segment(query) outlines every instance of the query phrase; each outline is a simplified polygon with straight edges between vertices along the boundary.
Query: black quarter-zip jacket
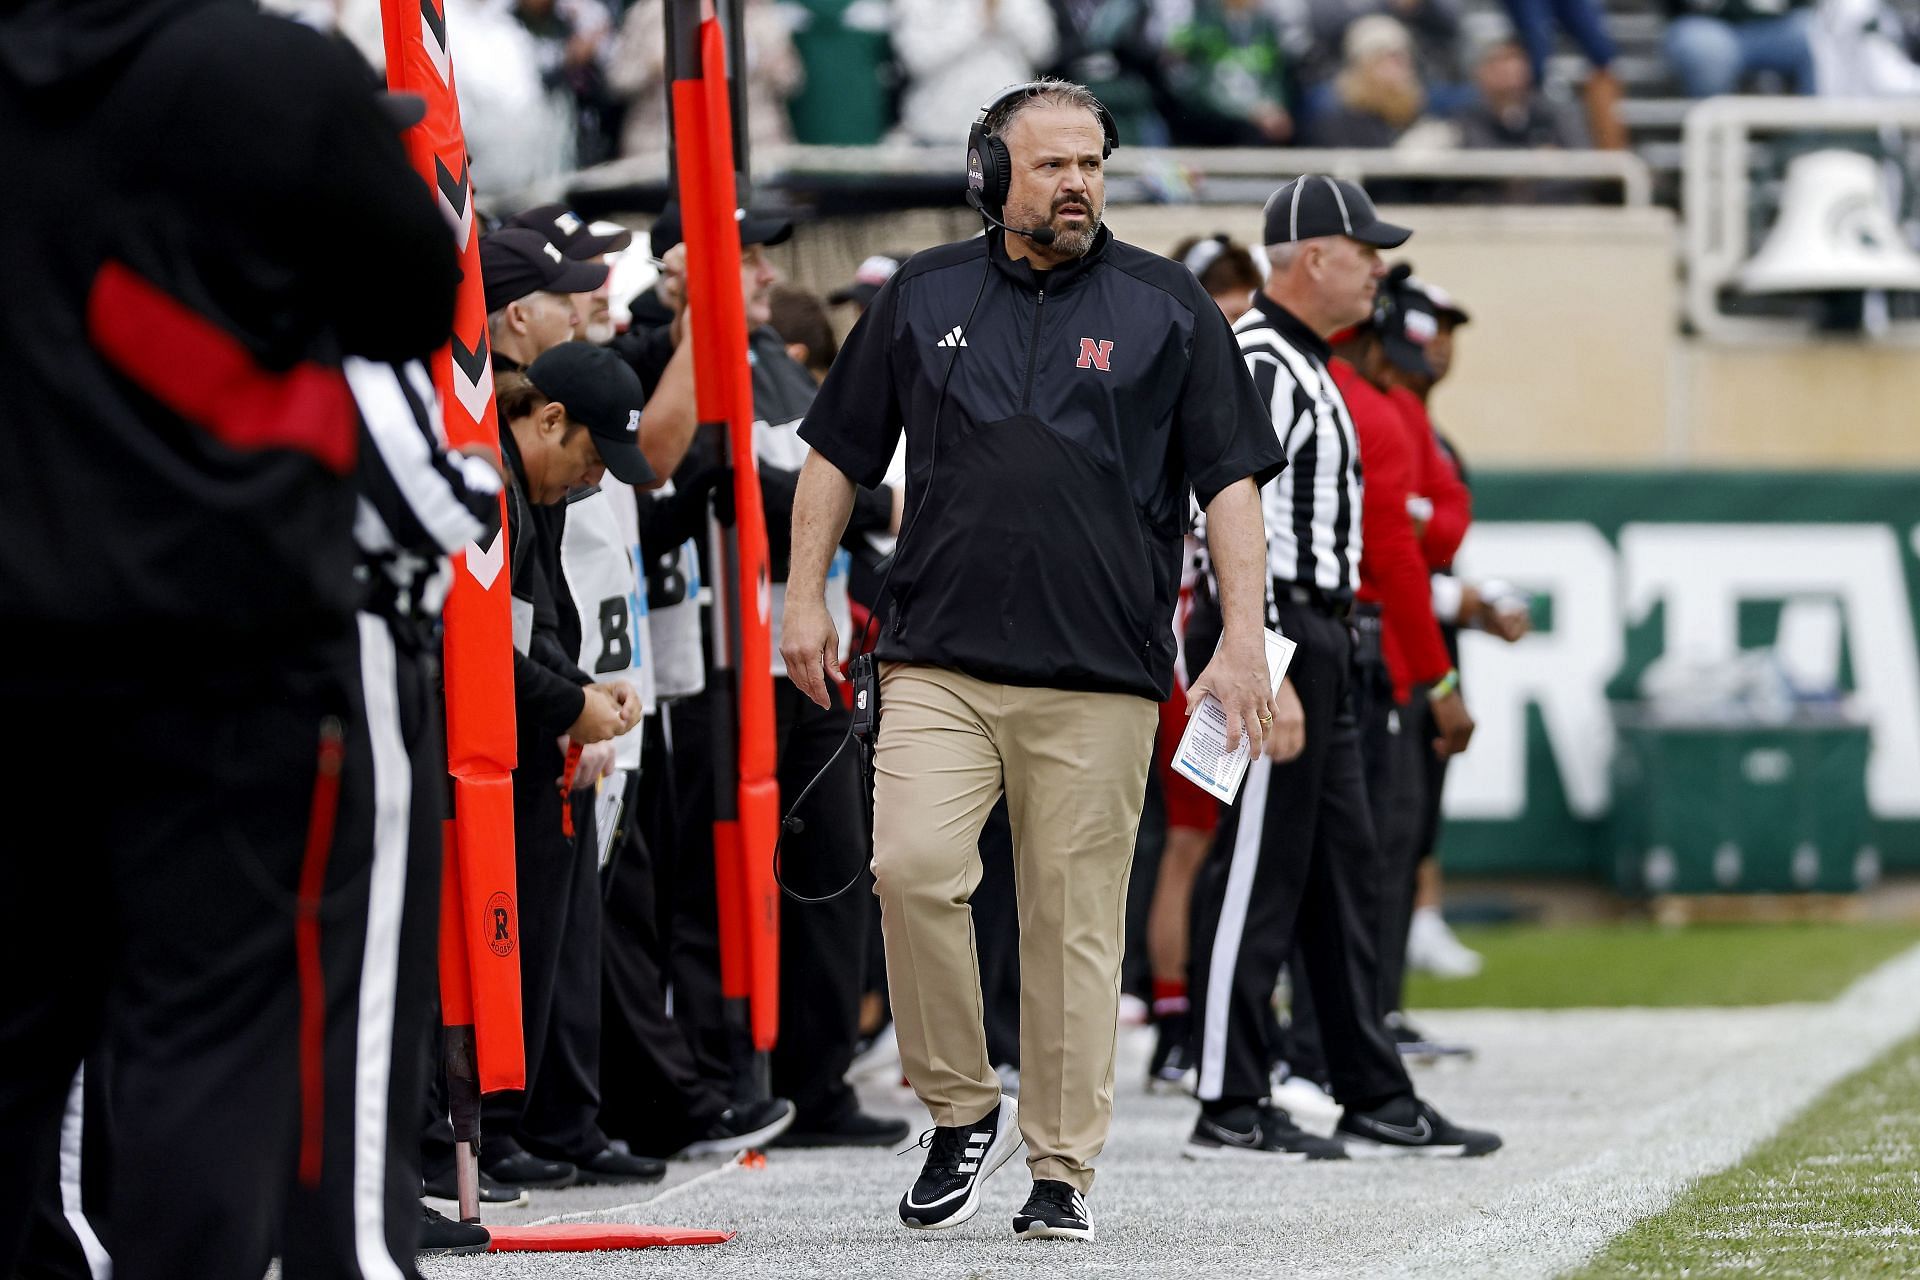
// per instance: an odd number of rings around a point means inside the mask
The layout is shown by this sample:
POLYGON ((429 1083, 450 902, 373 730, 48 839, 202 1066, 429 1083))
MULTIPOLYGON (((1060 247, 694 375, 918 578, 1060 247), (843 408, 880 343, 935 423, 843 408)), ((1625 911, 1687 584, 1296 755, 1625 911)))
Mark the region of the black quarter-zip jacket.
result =
POLYGON ((889 592, 889 621, 876 652, 881 659, 939 666, 1000 683, 1168 697, 1175 649, 1171 627, 1190 492, 1204 509, 1220 491, 1244 477, 1262 484, 1280 471, 1285 458, 1222 315, 1189 271, 1101 230, 1089 254, 1044 273, 1007 256, 999 234, 930 249, 908 260, 886 285, 850 336, 800 431, 807 442, 860 485, 879 484, 904 428, 909 476, 904 536, 889 592))

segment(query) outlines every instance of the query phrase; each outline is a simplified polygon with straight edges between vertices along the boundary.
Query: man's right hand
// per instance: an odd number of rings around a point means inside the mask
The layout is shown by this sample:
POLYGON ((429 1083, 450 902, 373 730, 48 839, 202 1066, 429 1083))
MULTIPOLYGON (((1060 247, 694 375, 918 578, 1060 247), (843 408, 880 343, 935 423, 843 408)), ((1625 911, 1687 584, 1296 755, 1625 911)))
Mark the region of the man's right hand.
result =
POLYGON ((802 599, 789 590, 783 615, 781 652, 790 681, 821 708, 831 708, 829 683, 845 684, 839 665, 840 640, 823 598, 802 599))
POLYGON ((623 709, 604 686, 592 685, 583 688, 584 700, 582 710, 568 730, 568 734, 573 740, 582 744, 589 744, 609 739, 624 731, 626 720, 623 709))
POLYGON ((1432 743, 1436 756, 1445 757, 1464 752, 1475 729, 1475 725, 1457 688, 1443 697, 1430 700, 1430 708, 1440 736, 1432 743))

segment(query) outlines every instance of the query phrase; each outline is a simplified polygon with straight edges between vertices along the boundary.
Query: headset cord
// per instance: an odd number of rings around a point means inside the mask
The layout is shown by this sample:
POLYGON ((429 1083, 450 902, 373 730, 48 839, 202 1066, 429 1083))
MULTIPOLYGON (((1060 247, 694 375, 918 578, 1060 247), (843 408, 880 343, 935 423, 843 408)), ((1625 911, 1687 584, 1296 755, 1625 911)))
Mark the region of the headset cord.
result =
MULTIPOLYGON (((991 273, 994 242, 990 236, 983 236, 986 252, 981 280, 962 324, 943 376, 932 420, 932 436, 927 477, 920 500, 896 541, 854 651, 856 658, 864 655, 896 569, 911 535, 930 501, 937 468, 940 420, 966 331, 970 328, 991 273)), ((784 880, 782 854, 785 834, 804 831, 804 821, 797 816, 800 806, 833 767, 849 745, 854 742, 854 722, 850 716, 846 732, 830 757, 795 797, 782 818, 773 854, 773 874, 782 894, 802 905, 818 905, 838 899, 857 885, 867 868, 864 862, 841 888, 822 896, 803 895, 793 890, 784 880)), ((867 780, 874 761, 863 753, 863 780, 867 780)))

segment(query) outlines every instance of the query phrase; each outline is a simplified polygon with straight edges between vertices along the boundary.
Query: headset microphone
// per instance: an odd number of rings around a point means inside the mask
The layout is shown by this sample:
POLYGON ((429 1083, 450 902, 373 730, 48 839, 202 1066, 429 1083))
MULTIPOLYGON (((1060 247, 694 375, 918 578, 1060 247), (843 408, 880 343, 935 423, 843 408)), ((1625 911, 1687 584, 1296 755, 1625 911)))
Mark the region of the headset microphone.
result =
POLYGON ((967 201, 987 222, 1009 233, 1025 237, 1040 246, 1049 246, 1056 240, 1056 234, 1051 228, 1042 226, 1029 230, 1014 227, 1002 221, 987 210, 978 192, 969 191, 966 197, 967 201))

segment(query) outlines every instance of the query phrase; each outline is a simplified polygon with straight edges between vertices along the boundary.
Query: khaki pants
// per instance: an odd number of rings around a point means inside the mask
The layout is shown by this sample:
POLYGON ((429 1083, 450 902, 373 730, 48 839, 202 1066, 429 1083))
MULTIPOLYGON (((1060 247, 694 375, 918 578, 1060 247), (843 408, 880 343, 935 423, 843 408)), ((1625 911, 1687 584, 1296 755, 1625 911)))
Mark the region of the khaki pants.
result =
POLYGON ((1143 697, 993 684, 940 668, 891 663, 882 670, 881 726, 876 751, 874 874, 881 903, 890 995, 905 1074, 938 1126, 969 1125, 994 1110, 1001 1091, 987 1054, 970 897, 981 876, 977 837, 1003 789, 1007 795, 1013 838, 1021 965, 1021 1126, 1033 1177, 1062 1180, 1086 1192, 1110 1127, 1126 886, 1158 718, 1157 704, 1143 697))

